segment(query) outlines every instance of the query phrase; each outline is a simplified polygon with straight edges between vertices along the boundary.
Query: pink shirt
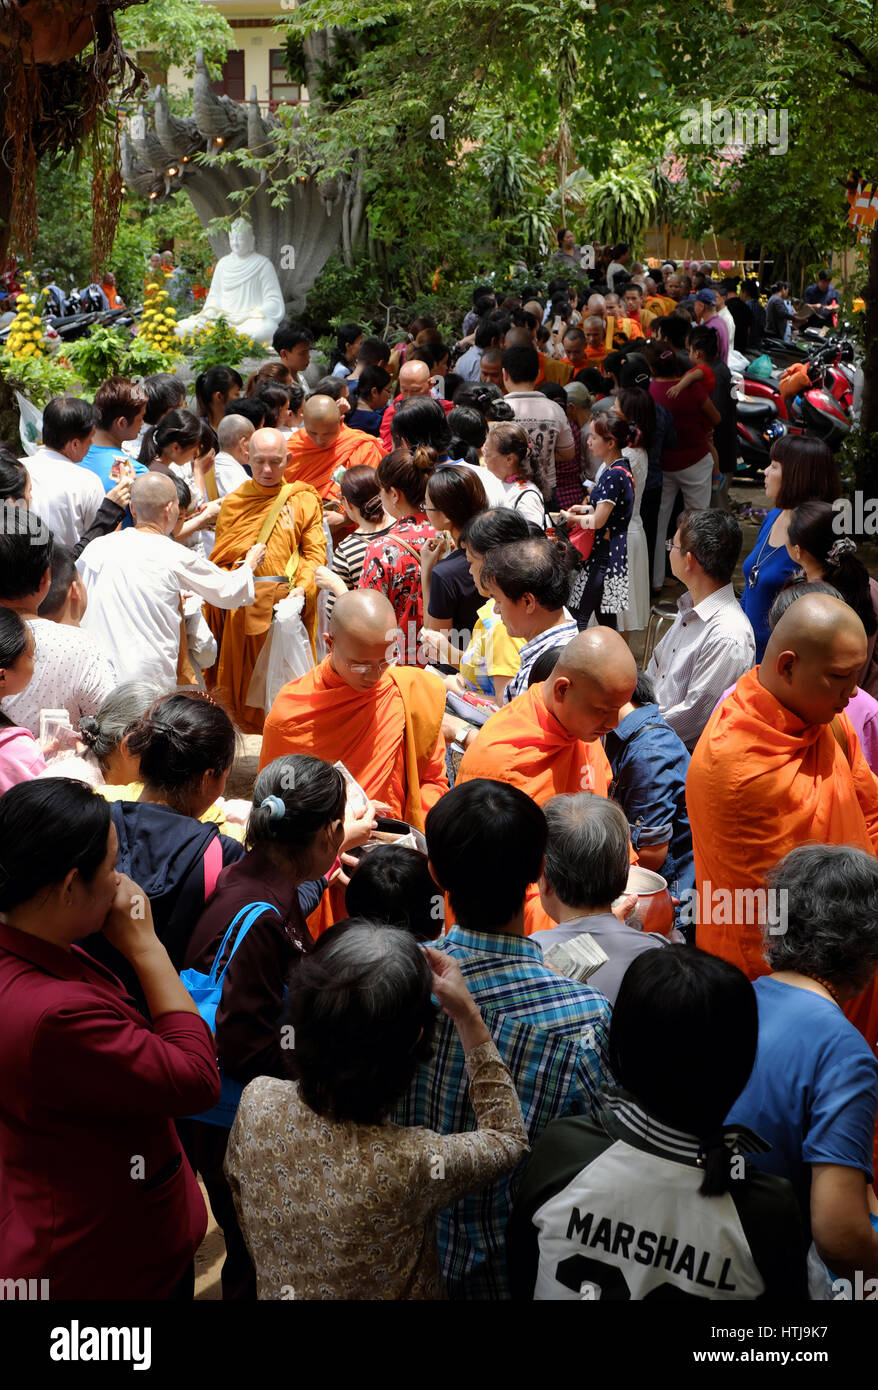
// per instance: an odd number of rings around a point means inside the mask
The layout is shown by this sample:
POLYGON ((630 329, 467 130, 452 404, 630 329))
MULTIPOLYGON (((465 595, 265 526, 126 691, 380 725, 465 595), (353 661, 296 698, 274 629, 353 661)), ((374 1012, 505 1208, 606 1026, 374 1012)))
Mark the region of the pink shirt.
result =
MULTIPOLYGON (((845 713, 848 717, 857 734, 866 760, 873 772, 878 773, 878 701, 864 689, 858 688, 856 695, 852 697, 845 709, 845 713)), ((721 704, 732 692, 736 687, 732 686, 725 691, 717 703, 721 704)))
POLYGON ((40 746, 29 730, 19 726, 0 727, 0 794, 4 793, 12 787, 22 782, 33 779, 47 770, 40 746))

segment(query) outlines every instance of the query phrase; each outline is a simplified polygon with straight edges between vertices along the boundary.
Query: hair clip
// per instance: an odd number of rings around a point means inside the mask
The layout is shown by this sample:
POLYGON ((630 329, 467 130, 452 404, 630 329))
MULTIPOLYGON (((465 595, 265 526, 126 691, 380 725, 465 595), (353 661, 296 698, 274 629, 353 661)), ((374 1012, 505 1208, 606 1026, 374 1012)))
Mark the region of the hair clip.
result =
POLYGON ((283 819, 286 813, 286 807, 282 798, 276 795, 268 795, 260 804, 260 809, 267 809, 269 813, 269 820, 273 821, 283 819))

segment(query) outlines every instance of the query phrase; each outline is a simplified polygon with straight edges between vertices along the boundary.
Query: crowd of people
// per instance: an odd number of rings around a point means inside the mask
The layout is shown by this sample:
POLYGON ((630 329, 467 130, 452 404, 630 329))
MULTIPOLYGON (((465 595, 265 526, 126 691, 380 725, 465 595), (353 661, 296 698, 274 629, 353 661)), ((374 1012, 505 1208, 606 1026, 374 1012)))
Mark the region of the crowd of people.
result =
POLYGON ((878 1104, 878 586, 832 520, 840 480, 827 446, 796 435, 775 442, 765 482, 771 508, 734 589, 744 539, 726 490, 736 459, 727 356, 766 332, 753 287, 668 265, 647 273, 624 244, 602 249, 587 277, 568 232, 561 234, 550 287, 502 300, 481 284, 453 344, 424 315, 398 343, 346 322, 320 377, 307 329, 284 320, 270 359, 248 377, 217 365, 188 389, 175 376, 106 380, 94 398, 49 401, 36 454, 0 453, 0 1279, 47 1278, 52 1298, 190 1299, 209 1206, 225 1242, 224 1299, 817 1299, 859 1270, 878 1277, 878 1204, 872 1190, 878 1104), (670 629, 637 667, 651 602, 669 576, 683 588, 670 629), (257 739, 259 775, 227 795, 243 733, 257 739), (668 926, 650 931, 638 873, 667 890, 668 926))

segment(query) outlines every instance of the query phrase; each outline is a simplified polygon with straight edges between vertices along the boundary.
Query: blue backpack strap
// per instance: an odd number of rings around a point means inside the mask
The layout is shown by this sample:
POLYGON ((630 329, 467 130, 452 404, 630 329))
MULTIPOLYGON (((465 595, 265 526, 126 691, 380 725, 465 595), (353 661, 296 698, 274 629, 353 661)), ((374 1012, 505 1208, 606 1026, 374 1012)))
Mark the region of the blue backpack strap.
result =
POLYGON ((211 987, 221 984, 236 951, 255 921, 267 910, 274 910, 278 916, 280 911, 272 904, 260 902, 243 907, 236 915, 223 938, 208 976, 208 982, 211 987), (217 967, 232 936, 236 937, 228 959, 219 976, 217 974, 217 967))

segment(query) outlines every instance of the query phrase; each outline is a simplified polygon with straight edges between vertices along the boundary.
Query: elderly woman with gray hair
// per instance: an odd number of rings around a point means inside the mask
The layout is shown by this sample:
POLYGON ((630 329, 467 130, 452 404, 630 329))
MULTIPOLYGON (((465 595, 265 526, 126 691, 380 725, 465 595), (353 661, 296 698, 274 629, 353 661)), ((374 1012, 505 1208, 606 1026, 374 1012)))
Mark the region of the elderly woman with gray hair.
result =
MULTIPOLYGON (((750 1127, 771 1145, 771 1151, 752 1159, 758 1168, 789 1178, 798 1196, 805 1226, 811 1232, 816 1251, 835 1276, 852 1279, 858 1269, 867 1279, 878 1275, 878 1234, 870 1221, 870 1211, 878 1210, 870 1187, 873 1177, 873 1148, 878 1097, 878 1063, 869 1044, 845 1015, 878 971, 878 862, 864 851, 844 846, 810 845, 791 851, 768 876, 764 954, 772 973, 754 981, 759 1015, 758 1053, 750 1079, 728 1115, 728 1123, 750 1127)), ((832 1296, 821 1290, 812 1277, 813 1296, 832 1296)))
POLYGON ((555 928, 534 933, 531 939, 546 952, 587 932, 609 957, 587 981, 614 1005, 624 975, 632 960, 642 952, 670 944, 662 936, 642 931, 613 915, 610 905, 625 892, 629 868, 630 830, 625 813, 615 801, 587 792, 571 795, 557 795, 542 807, 548 824, 548 836, 543 874, 539 882, 540 900, 544 911, 559 924, 555 928))
POLYGON ((452 956, 419 946, 407 931, 356 919, 329 929, 291 975, 284 1021, 295 1043, 290 1059, 294 1083, 261 1076, 245 1088, 228 1141, 225 1171, 256 1273, 259 1298, 428 1300, 445 1297, 437 1250, 437 1212, 514 1168, 527 1148, 527 1136, 515 1087, 452 956), (477 1129, 444 1136, 423 1128, 396 1126, 387 1120, 394 1103, 406 1092, 419 1062, 430 1056, 435 1015, 431 992, 455 1024, 464 1051, 477 1129))

